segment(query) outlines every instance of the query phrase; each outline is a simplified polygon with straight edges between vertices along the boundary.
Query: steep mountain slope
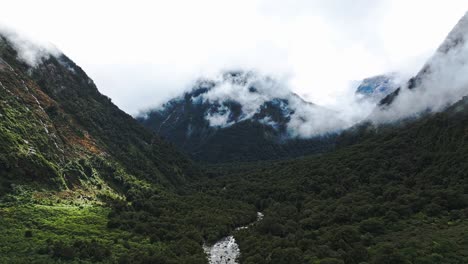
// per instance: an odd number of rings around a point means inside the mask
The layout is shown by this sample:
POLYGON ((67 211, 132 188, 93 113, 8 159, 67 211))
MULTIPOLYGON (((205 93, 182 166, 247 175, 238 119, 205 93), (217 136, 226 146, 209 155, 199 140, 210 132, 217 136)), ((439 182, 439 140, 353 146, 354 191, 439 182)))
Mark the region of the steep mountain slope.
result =
POLYGON ((60 169, 71 165, 75 162, 97 159, 107 160, 119 163, 127 172, 145 180, 162 183, 168 186, 172 184, 180 184, 190 175, 190 162, 157 137, 143 128, 131 117, 120 110, 106 97, 100 94, 92 81, 83 71, 64 55, 50 56, 35 67, 31 67, 17 59, 17 53, 5 38, 1 38, 0 55, 0 75, 2 99, 1 117, 2 121, 2 165, 0 171, 3 175, 14 175, 15 180, 33 178, 48 180, 71 187, 79 181, 80 176, 89 177, 85 171, 67 172, 60 169), (43 172, 39 167, 48 168, 43 172), (35 163, 37 167, 28 167, 35 163))
POLYGON ((275 159, 300 156, 306 154, 320 152, 330 147, 330 135, 321 135, 325 132, 339 130, 347 125, 333 112, 305 101, 298 96, 284 88, 280 82, 271 78, 259 75, 253 72, 233 71, 222 74, 218 79, 197 81, 192 90, 179 97, 172 100, 165 104, 159 109, 155 109, 143 114, 138 120, 145 125, 176 145, 195 159, 210 162, 243 161, 254 160, 275 159), (312 138, 304 141, 303 137, 312 138))
MULTIPOLYGON (((0 263, 62 263, 67 261, 78 263, 206 263, 206 257, 202 249, 202 243, 210 243, 239 225, 245 224, 255 218, 255 208, 244 203, 200 194, 187 187, 188 183, 204 178, 200 169, 168 143, 163 141, 113 104, 110 99, 99 93, 93 82, 82 69, 61 53, 48 53, 44 50, 31 60, 24 60, 21 49, 10 37, 0 35, 0 263)), ((34 44, 26 42, 29 48, 34 48, 34 44)))

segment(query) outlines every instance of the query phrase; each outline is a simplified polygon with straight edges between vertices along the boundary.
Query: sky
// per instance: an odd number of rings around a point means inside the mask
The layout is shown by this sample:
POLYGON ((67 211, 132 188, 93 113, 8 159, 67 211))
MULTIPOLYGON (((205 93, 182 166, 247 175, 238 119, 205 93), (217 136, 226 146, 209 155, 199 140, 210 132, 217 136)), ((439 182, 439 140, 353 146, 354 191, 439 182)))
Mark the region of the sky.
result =
POLYGON ((35 1, 22 0, 8 1, 0 0, 2 8, 0 24, 26 35, 42 43, 50 42, 81 66, 95 82, 102 93, 107 95, 121 108, 131 114, 136 114, 141 110, 156 106, 188 89, 192 81, 202 76, 209 76, 226 69, 252 69, 286 79, 290 88, 309 101, 329 107, 337 107, 350 91, 350 82, 383 73, 397 71, 409 76, 415 73, 431 55, 452 28, 468 9, 468 0, 282 0, 238 0, 234 1, 212 0, 131 1, 85 0, 76 1, 48 0, 35 1))

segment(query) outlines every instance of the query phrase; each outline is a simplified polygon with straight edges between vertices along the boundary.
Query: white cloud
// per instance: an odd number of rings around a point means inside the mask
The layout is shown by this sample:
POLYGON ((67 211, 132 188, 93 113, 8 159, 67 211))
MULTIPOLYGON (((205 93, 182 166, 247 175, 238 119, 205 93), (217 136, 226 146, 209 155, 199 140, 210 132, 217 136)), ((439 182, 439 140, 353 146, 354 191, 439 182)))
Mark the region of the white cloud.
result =
MULTIPOLYGON (((291 92, 287 85, 287 78, 279 79, 275 79, 261 73, 250 71, 252 72, 240 72, 236 75, 232 75, 223 73, 205 78, 210 80, 214 85, 205 93, 199 94, 191 99, 196 103, 208 103, 215 108, 205 111, 205 119, 209 121, 210 125, 214 127, 228 127, 238 122, 254 118, 261 112, 266 103, 275 104, 280 110, 284 118, 290 118, 289 122, 285 123, 287 130, 287 135, 293 137, 308 138, 331 132, 336 132, 346 128, 354 124, 358 120, 353 120, 351 115, 337 112, 307 102, 291 92), (230 108, 226 106, 232 103, 239 105, 241 111, 235 119, 230 118, 231 114, 230 108)), ((277 128, 280 124, 275 123, 269 116, 259 121, 277 128)), ((359 104, 360 111, 355 110, 352 112, 360 112, 360 120, 367 115, 370 111, 363 114, 362 109, 365 104, 359 104)))
POLYGON ((0 34, 7 39, 7 41, 13 45, 18 54, 18 58, 30 66, 34 67, 44 59, 46 59, 50 56, 59 56, 61 53, 55 46, 49 43, 45 42, 41 42, 29 37, 24 34, 19 34, 13 30, 9 28, 0 26, 0 34))

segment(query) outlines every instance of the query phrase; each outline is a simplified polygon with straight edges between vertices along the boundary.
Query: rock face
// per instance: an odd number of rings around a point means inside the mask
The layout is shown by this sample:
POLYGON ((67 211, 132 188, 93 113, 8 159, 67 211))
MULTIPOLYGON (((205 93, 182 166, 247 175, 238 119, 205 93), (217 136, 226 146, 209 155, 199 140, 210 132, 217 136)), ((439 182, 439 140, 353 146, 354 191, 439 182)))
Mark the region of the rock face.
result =
POLYGON ((253 72, 237 71, 226 72, 214 79, 201 79, 195 83, 192 90, 168 102, 161 107, 142 114, 138 119, 142 124, 150 128, 196 159, 207 161, 255 160, 274 159, 313 153, 324 148, 328 137, 324 132, 340 130, 344 125, 334 112, 305 101, 295 94, 286 89, 282 83, 267 76, 261 76, 253 72), (315 138, 311 140, 300 139, 304 137, 315 138))
MULTIPOLYGON (((238 264, 238 260, 240 253, 239 247, 233 235, 222 238, 218 241, 212 246, 208 246, 204 245, 204 250, 208 257, 209 264, 238 264)), ((263 219, 264 216, 262 212, 257 212, 257 221, 253 222, 248 225, 236 228, 236 231, 248 229, 250 227, 263 219)))
POLYGON ((239 264, 236 260, 240 253, 239 248, 233 236, 229 236, 222 239, 217 242, 211 247, 205 248, 205 252, 209 255, 209 260, 208 258, 210 264, 239 264))
POLYGON ((44 54, 31 60, 23 60, 15 44, 7 37, 0 35, 0 193, 7 193, 13 185, 17 183, 39 185, 48 189, 61 189, 86 188, 93 192, 112 191, 109 186, 121 186, 127 180, 133 177, 170 186, 182 183, 186 177, 190 177, 191 164, 175 150, 114 105, 109 98, 99 93, 93 81, 86 75, 84 71, 63 54, 44 54), (27 62, 34 61, 33 65, 27 62))

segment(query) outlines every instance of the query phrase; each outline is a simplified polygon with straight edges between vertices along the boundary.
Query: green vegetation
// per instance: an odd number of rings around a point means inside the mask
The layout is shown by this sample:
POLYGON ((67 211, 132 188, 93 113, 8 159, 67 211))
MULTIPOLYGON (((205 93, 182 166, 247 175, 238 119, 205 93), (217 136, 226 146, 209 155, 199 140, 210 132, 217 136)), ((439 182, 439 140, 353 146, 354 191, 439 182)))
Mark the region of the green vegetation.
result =
POLYGON ((0 207, 0 230, 1 234, 0 247, 0 263, 63 263, 63 261, 70 261, 76 263, 117 262, 131 252, 139 251, 144 252, 161 252, 165 250, 164 245, 157 243, 152 243, 145 237, 117 229, 110 231, 107 227, 109 209, 99 206, 82 206, 61 204, 47 205, 29 204, 4 207, 0 207))
POLYGON ((237 227, 254 221, 256 217, 256 212, 254 207, 238 201, 229 199, 223 199, 203 194, 177 196, 155 192, 139 193, 130 206, 119 204, 113 206, 114 210, 109 215, 108 227, 113 229, 118 228, 148 237, 152 243, 164 243, 170 250, 161 254, 152 254, 144 251, 129 258, 130 263, 146 263, 141 261, 143 256, 150 263, 206 263, 206 258, 201 246, 205 243, 211 244, 220 238, 229 234, 237 227))
MULTIPOLYGON (((228 202, 211 199, 206 196, 189 196, 185 198, 162 194, 149 200, 135 200, 132 207, 121 203, 114 205, 112 210, 108 207, 73 199, 59 199, 53 202, 46 198, 20 203, 8 203, 0 208, 0 230, 1 234, 0 247, 0 263, 28 263, 61 263, 65 261, 80 263, 206 263, 206 256, 201 247, 204 242, 211 242, 231 232, 234 227, 252 220, 255 216, 253 208, 234 201, 228 202), (230 209, 236 205, 238 209, 230 209)), ((56 193, 54 197, 61 196, 56 193)))

